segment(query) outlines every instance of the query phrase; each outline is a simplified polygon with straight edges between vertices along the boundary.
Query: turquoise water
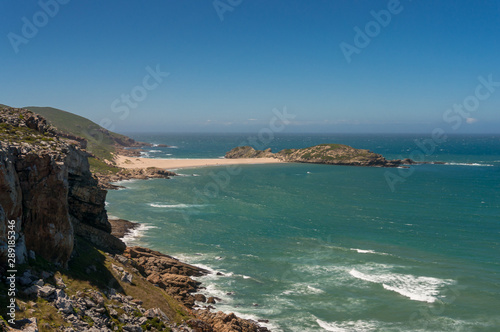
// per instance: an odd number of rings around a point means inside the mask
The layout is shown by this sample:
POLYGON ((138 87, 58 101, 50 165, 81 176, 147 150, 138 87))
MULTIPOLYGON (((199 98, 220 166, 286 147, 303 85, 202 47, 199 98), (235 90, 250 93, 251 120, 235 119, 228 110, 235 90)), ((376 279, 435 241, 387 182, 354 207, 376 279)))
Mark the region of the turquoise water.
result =
MULTIPOLYGON (((223 274, 199 278, 206 288, 203 292, 223 299, 216 305, 217 309, 256 319, 267 319, 272 330, 283 331, 500 331, 500 136, 456 136, 437 146, 425 160, 448 161, 449 165, 420 165, 407 169, 389 169, 300 164, 247 165, 229 168, 217 167, 179 170, 180 176, 169 179, 122 182, 126 189, 108 192, 108 214, 140 222, 143 226, 135 238, 128 238, 128 243, 148 246, 223 274), (391 188, 387 181, 387 171, 403 179, 391 188)), ((367 148, 391 158, 406 157, 418 148, 414 140, 426 137, 369 135, 361 136, 281 135, 268 144, 274 150, 332 142, 367 148)), ((153 136, 137 135, 137 139, 176 146, 176 148, 151 148, 150 157, 221 157, 224 152, 246 140, 243 135, 161 135, 153 136)))

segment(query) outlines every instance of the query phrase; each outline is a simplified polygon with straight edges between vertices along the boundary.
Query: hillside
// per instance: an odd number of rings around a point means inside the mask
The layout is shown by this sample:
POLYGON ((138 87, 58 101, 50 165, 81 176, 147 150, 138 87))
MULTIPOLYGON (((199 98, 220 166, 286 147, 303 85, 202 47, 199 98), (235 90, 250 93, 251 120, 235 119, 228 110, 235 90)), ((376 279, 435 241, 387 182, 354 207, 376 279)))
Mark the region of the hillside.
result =
POLYGON ((286 162, 312 163, 321 164, 382 167, 396 167, 401 166, 404 162, 400 160, 387 160, 381 155, 365 149, 356 149, 347 145, 337 144, 322 144, 314 146, 300 149, 285 149, 273 154, 270 148, 262 151, 256 150, 249 146, 243 146, 237 147, 226 153, 225 157, 230 159, 241 158, 276 158, 286 162))
POLYGON ((65 134, 77 136, 83 138, 87 141, 87 151, 91 153, 101 160, 112 160, 112 153, 127 147, 138 147, 148 145, 147 143, 138 142, 126 136, 109 131, 97 124, 81 116, 65 111, 49 107, 38 107, 30 106, 25 108, 43 116, 48 121, 61 132, 65 134))
MULTIPOLYGON (((105 206, 107 191, 102 189, 90 170, 89 153, 83 149, 80 140, 63 135, 41 115, 27 109, 1 108, 0 113, 0 220, 0 331, 160 331, 183 332, 193 331, 206 332, 220 331, 267 332, 255 322, 238 318, 233 314, 211 312, 209 305, 221 300, 198 293, 200 282, 190 278, 204 275, 210 272, 181 262, 174 258, 146 248, 127 248, 123 242, 114 236, 105 206)), ((150 177, 150 173, 143 174, 135 170, 119 170, 128 172, 117 176, 150 177)), ((169 172, 158 170, 164 178, 169 172)))

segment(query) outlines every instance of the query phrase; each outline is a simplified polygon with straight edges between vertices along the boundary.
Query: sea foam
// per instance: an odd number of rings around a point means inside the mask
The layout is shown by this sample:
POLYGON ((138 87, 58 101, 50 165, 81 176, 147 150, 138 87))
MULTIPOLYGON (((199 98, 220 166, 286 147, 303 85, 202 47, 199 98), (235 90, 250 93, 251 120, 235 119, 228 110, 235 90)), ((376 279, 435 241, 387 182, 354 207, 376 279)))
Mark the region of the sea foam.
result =
POLYGON ((450 279, 441 279, 430 277, 424 277, 407 274, 390 273, 372 274, 363 273, 353 268, 349 273, 352 276, 358 279, 382 285, 384 289, 396 292, 415 301, 419 301, 423 302, 432 303, 439 299, 440 289, 443 287, 454 283, 454 281, 450 279))
POLYGON ((390 254, 379 252, 377 252, 373 250, 367 250, 354 248, 350 248, 350 250, 355 251, 362 254, 373 254, 384 255, 388 255, 390 254))
POLYGON ((445 165, 458 166, 468 166, 485 167, 492 167, 495 165, 489 164, 471 163, 460 163, 448 162, 450 163, 445 163, 445 165))
POLYGON ((149 206, 157 208, 171 208, 176 209, 191 208, 195 207, 197 208, 206 206, 207 205, 188 204, 164 204, 154 203, 150 203, 149 206))
POLYGON ((129 230, 121 240, 128 246, 129 246, 136 241, 141 238, 145 236, 145 232, 150 229, 154 229, 159 227, 157 227, 149 224, 145 224, 141 223, 140 226, 134 229, 129 230))
POLYGON ((327 331, 338 332, 344 332, 361 331, 365 332, 374 331, 380 327, 378 322, 372 321, 355 321, 335 322, 331 323, 318 319, 316 319, 317 324, 322 328, 327 331))

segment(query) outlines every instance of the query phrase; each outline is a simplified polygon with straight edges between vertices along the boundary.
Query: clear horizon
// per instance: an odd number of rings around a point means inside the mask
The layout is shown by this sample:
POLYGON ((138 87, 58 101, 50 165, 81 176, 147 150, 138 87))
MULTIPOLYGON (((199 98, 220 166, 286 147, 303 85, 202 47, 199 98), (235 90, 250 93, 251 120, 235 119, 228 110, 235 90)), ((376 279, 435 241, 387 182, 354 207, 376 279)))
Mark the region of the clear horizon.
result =
POLYGON ((15 107, 46 106, 57 108, 83 116, 111 130, 122 133, 141 132, 255 132, 268 127, 276 112, 285 109, 293 116, 283 129, 283 133, 409 133, 430 134, 439 127, 447 134, 500 134, 500 47, 498 37, 500 30, 500 1, 453 2, 381 1, 348 2, 262 1, 220 0, 198 3, 194 1, 173 2, 149 1, 146 6, 141 2, 80 2, 64 0, 42 0, 28 3, 8 2, 0 5, 0 9, 9 14, 0 29, 2 35, 0 63, 3 76, 0 103, 15 107))

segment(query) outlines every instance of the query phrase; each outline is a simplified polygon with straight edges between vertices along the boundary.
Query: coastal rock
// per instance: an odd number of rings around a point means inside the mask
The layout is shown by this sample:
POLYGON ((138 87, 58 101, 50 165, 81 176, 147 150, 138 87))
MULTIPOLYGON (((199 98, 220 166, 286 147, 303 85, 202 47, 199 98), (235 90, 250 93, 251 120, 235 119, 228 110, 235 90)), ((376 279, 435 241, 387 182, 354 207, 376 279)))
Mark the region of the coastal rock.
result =
POLYGON ((128 324, 123 327, 123 331, 132 332, 141 332, 143 331, 141 327, 138 325, 134 325, 128 324))
MULTIPOLYGON (((260 326, 255 322, 248 320, 242 319, 237 317, 234 313, 226 314, 220 311, 216 313, 214 313, 204 310, 200 310, 196 312, 197 318, 209 324, 214 331, 221 332, 246 331, 244 332, 261 332, 268 331, 268 329, 260 326)), ((204 331, 211 331, 209 330, 201 330, 204 331)))
POLYGON ((65 314, 72 314, 74 311, 71 300, 70 300, 66 298, 60 298, 56 300, 55 305, 59 310, 65 314))
POLYGON ((125 245, 110 235, 111 229, 105 210, 105 198, 106 192, 99 188, 97 180, 90 173, 87 153, 81 149, 79 143, 63 137, 42 117, 28 110, 5 108, 0 113, 0 187, 0 250, 0 262, 5 263, 6 251, 6 232, 8 221, 14 220, 18 235, 16 252, 18 256, 17 263, 25 263, 29 250, 49 261, 66 266, 73 250, 75 234, 84 237, 104 249, 123 250, 125 245))
POLYGON ((168 179, 172 176, 176 176, 176 173, 162 169, 154 167, 147 168, 138 168, 120 169, 117 173, 111 174, 97 174, 100 186, 105 189, 117 189, 120 187, 110 183, 115 182, 132 179, 141 179, 164 178, 168 179))
POLYGON ((150 309, 149 309, 144 312, 144 316, 150 319, 157 318, 160 320, 164 322, 168 322, 169 320, 167 316, 161 309, 157 308, 152 308, 150 309))
POLYGON ((141 225, 138 223, 130 222, 130 221, 122 219, 109 219, 109 223, 111 224, 111 234, 116 237, 120 239, 124 237, 127 233, 128 235, 132 230, 136 229, 141 225))
POLYGON ((189 308, 193 307, 195 302, 195 297, 190 294, 198 290, 200 283, 190 278, 190 276, 201 276, 210 272, 184 263, 183 263, 172 257, 146 248, 138 247, 128 247, 123 254, 123 256, 131 259, 132 265, 140 271, 147 279, 151 283, 165 290, 175 298, 189 308))
POLYGON ((338 144, 322 144, 311 147, 300 149, 288 149, 282 150, 276 153, 272 153, 270 149, 260 151, 248 146, 243 146, 237 147, 226 153, 225 157, 230 159, 241 158, 275 158, 287 162, 309 163, 339 165, 360 166, 383 167, 398 167, 404 163, 400 160, 386 160, 383 156, 364 149, 356 149, 346 145, 338 144))
POLYGON ((267 149, 262 151, 258 150, 256 150, 252 147, 248 146, 239 146, 241 147, 237 147, 226 153, 225 158, 231 159, 244 158, 274 158, 276 157, 274 153, 272 153, 270 148, 267 149))
POLYGON ((195 301, 196 301, 205 303, 207 300, 205 296, 206 295, 200 294, 196 294, 194 295, 195 301))
POLYGON ((34 294, 38 294, 38 291, 41 287, 37 285, 32 285, 24 290, 23 292, 26 296, 30 296, 34 294))
POLYGON ((43 298, 47 298, 53 294, 56 290, 57 289, 49 285, 47 285, 38 289, 38 296, 43 298))
POLYGON ((122 256, 132 259, 135 263, 135 267, 148 276, 154 273, 159 274, 167 273, 188 276, 201 276, 209 273, 209 271, 187 264, 183 263, 172 257, 147 248, 137 247, 127 247, 122 256))

